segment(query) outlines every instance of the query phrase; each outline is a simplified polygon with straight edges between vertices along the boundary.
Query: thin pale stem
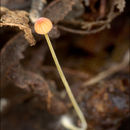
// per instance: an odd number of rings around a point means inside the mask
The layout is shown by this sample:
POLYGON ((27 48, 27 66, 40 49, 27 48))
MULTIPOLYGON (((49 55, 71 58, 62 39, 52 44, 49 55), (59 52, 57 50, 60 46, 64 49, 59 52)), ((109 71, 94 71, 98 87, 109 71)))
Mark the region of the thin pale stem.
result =
POLYGON ((64 85, 70 99, 77 114, 81 121, 82 125, 82 129, 85 130, 87 128, 87 124, 84 116, 77 103, 75 98, 74 97, 72 92, 67 81, 61 68, 57 58, 54 50, 50 40, 48 34, 45 34, 45 37, 46 39, 51 53, 56 66, 62 81, 64 85))

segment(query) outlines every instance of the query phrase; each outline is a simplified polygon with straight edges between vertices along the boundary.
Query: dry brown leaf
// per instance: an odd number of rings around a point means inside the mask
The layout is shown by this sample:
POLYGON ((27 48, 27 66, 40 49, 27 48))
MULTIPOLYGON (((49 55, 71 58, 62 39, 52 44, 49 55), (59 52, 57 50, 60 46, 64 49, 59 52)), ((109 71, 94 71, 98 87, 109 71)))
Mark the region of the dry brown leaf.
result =
POLYGON ((12 11, 4 7, 2 7, 0 8, 1 12, 1 16, 0 25, 1 27, 4 26, 18 27, 20 30, 24 31, 25 35, 24 35, 27 40, 30 44, 31 46, 34 45, 35 45, 35 41, 30 28, 28 22, 29 24, 28 13, 25 11, 12 11))
POLYGON ((50 89, 48 84, 43 77, 38 74, 25 69, 24 68, 21 64, 20 60, 24 58, 23 51, 25 51, 26 48, 28 44, 21 33, 20 33, 13 38, 3 47, 1 52, 0 55, 0 72, 2 76, 0 79, 1 86, 0 87, 5 88, 6 85, 7 87, 10 83, 19 88, 26 91, 26 92, 31 93, 33 92, 34 95, 38 97, 39 97, 42 102, 42 106, 44 104, 48 110, 49 111, 53 113, 59 114, 64 113, 67 109, 63 102, 58 98, 53 95, 50 89), (57 108, 55 107, 56 105, 57 107, 57 108))
POLYGON ((13 66, 20 63, 18 62, 25 57, 23 55, 22 53, 26 48, 28 44, 27 43, 24 38, 23 35, 19 34, 17 35, 8 42, 1 51, 0 56, 0 60, 1 58, 0 63, 1 68, 0 70, 2 77, 0 78, 2 85, 1 83, 2 87, 4 83, 5 84, 6 83, 5 80, 7 70, 12 66, 13 66))

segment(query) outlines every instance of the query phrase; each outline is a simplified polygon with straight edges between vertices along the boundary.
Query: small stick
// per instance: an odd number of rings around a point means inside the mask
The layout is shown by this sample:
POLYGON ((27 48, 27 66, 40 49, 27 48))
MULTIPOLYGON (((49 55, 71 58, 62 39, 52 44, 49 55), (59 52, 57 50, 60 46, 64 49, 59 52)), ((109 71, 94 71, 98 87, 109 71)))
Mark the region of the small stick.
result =
POLYGON ((40 12, 42 12, 43 9, 47 3, 47 1, 45 0, 32 0, 31 8, 30 11, 29 15, 32 22, 32 23, 36 22, 36 21, 40 16, 41 15, 40 12))
POLYGON ((84 87, 96 84, 97 83, 104 79, 117 72, 124 68, 128 65, 130 61, 130 56, 129 58, 130 53, 129 55, 130 52, 128 51, 127 51, 123 59, 123 61, 119 64, 117 64, 111 67, 105 71, 104 71, 100 73, 99 74, 88 81, 84 82, 82 86, 84 87))

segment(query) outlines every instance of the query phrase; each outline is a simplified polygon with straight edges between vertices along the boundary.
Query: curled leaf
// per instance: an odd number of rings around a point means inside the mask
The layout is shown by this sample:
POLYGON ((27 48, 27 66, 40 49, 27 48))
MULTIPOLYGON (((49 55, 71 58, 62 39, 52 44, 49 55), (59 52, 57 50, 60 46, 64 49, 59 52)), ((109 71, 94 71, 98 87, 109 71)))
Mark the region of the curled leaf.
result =
POLYGON ((27 40, 30 44, 31 46, 34 45, 35 45, 35 41, 30 28, 28 22, 29 24, 28 13, 25 11, 12 11, 4 7, 1 7, 1 16, 0 25, 1 27, 4 26, 18 27, 20 30, 24 31, 25 35, 24 35, 27 40))

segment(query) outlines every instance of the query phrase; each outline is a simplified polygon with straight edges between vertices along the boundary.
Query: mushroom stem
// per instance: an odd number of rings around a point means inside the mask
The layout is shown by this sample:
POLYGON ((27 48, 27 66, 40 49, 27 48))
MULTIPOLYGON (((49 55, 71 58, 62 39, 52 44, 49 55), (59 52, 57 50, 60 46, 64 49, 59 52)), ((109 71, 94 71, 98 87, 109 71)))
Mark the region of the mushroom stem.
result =
POLYGON ((62 81, 64 85, 66 90, 69 97, 76 112, 81 121, 82 125, 82 126, 81 130, 86 130, 87 128, 87 124, 84 116, 78 105, 78 103, 76 101, 75 97, 74 97, 72 92, 66 79, 59 63, 54 50, 50 40, 48 34, 45 34, 45 37, 51 53, 56 66, 62 81))

